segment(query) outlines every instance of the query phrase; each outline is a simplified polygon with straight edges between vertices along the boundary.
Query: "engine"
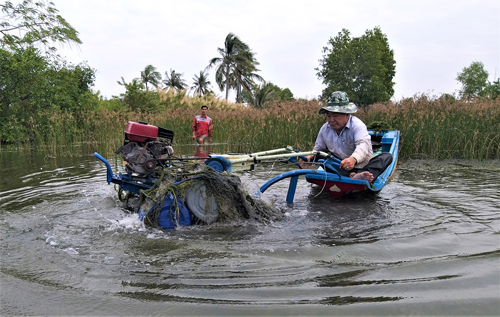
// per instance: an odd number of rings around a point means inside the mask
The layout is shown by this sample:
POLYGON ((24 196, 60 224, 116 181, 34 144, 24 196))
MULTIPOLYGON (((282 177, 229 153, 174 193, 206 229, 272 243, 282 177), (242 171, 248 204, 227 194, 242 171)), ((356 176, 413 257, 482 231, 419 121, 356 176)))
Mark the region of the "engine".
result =
POLYGON ((172 145, 174 134, 172 131, 147 124, 146 122, 129 122, 125 131, 124 144, 114 153, 118 154, 122 152, 126 171, 129 175, 135 173, 141 176, 152 176, 157 172, 157 168, 165 166, 165 162, 173 155, 173 150, 172 145))

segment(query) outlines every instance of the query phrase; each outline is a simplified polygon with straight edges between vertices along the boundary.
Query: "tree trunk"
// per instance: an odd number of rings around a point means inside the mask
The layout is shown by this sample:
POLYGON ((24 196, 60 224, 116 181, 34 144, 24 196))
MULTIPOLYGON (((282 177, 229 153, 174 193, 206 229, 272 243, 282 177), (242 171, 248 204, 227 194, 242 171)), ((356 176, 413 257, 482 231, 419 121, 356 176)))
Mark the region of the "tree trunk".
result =
POLYGON ((228 101, 228 97, 229 83, 229 65, 227 65, 226 72, 226 101, 228 101))
POLYGON ((241 85, 238 85, 237 88, 237 92, 236 101, 237 103, 241 103, 242 95, 241 97, 242 92, 242 88, 241 85))

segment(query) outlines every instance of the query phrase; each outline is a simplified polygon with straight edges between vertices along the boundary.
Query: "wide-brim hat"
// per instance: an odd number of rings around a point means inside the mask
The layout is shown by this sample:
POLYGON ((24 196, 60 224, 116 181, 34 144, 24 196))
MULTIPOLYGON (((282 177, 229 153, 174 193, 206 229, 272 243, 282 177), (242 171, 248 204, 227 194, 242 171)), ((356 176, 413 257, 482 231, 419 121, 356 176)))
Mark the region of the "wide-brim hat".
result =
POLYGON ((346 105, 332 105, 324 107, 319 110, 319 114, 323 114, 327 112, 335 112, 340 113, 351 114, 357 112, 357 107, 354 103, 350 102, 346 105))

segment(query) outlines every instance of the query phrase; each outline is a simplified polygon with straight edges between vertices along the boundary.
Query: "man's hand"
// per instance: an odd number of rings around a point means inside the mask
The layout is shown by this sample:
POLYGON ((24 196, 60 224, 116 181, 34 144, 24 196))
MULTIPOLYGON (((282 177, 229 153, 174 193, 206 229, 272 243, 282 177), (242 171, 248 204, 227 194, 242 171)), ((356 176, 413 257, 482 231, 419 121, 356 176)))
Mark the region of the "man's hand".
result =
POLYGON ((346 170, 351 170, 355 166, 357 162, 355 158, 353 157, 349 157, 341 161, 340 166, 342 168, 346 170))
POLYGON ((192 137, 194 139, 196 139, 196 137, 194 133, 192 137))
POLYGON ((305 162, 310 162, 311 160, 312 158, 313 160, 314 155, 309 155, 304 157, 308 160, 306 161, 302 160, 304 159, 299 158, 299 162, 303 162, 298 165, 303 169, 306 169, 310 167, 310 164, 309 164, 305 162))

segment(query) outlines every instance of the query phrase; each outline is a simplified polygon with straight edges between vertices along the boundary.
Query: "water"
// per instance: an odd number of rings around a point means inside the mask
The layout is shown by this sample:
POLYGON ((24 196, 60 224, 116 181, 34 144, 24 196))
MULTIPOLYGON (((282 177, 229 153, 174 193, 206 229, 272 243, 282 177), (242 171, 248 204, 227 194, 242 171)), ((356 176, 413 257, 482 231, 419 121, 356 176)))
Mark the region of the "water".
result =
MULTIPOLYGON (((285 220, 268 225, 247 221, 207 226, 194 226, 166 232, 146 227, 134 216, 123 209, 112 186, 106 183, 104 165, 92 156, 62 158, 2 151, 0 155, 0 233, 1 249, 0 282, 1 290, 0 315, 282 315, 500 315, 500 163, 496 161, 483 162, 461 161, 417 161, 400 163, 396 178, 377 195, 356 195, 337 201, 300 178, 293 206, 285 202, 288 181, 277 183, 260 197, 286 212, 285 220)), ((239 175, 251 194, 272 177, 291 168, 277 164, 239 175)), ((110 154, 108 159, 116 172, 122 164, 110 154)))

